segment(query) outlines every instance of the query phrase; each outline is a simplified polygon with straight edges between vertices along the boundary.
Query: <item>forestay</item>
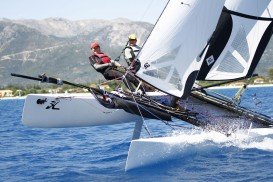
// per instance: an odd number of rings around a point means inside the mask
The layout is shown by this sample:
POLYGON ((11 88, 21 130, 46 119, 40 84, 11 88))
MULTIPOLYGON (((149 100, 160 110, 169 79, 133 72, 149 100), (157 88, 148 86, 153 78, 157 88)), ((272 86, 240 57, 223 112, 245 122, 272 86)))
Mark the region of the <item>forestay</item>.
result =
POLYGON ((224 4, 224 0, 187 0, 183 1, 179 0, 170 0, 150 35, 139 54, 138 58, 141 62, 141 67, 137 74, 137 76, 151 84, 162 91, 178 97, 186 96, 189 94, 202 63, 202 58, 208 47, 208 42, 215 29, 224 4))
POLYGON ((217 27, 213 42, 208 51, 198 76, 198 80, 229 80, 246 77, 251 77, 269 41, 272 34, 272 30, 273 2, 270 0, 227 0, 225 4, 226 9, 224 9, 217 27))

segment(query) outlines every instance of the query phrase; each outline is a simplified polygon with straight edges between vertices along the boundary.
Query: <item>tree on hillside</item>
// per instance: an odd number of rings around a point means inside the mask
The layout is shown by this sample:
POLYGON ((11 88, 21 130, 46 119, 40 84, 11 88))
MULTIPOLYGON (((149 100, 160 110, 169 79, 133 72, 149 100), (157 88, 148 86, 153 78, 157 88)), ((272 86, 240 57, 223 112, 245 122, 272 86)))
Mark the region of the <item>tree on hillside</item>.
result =
POLYGON ((273 68, 269 68, 268 73, 269 78, 272 79, 273 79, 273 68))

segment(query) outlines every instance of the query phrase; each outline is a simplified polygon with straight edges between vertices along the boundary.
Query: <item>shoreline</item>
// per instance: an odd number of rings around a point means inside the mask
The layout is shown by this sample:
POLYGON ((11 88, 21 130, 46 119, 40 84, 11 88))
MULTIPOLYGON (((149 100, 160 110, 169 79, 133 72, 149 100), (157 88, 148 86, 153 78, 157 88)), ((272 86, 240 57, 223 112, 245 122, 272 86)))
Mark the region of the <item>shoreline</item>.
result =
MULTIPOLYGON (((239 86, 219 86, 208 88, 209 89, 228 89, 241 88, 242 86, 243 85, 239 86)), ((248 85, 247 88, 257 88, 262 87, 260 88, 267 87, 273 87, 273 84, 260 84, 258 85, 248 85)))
MULTIPOLYGON (((238 89, 242 87, 243 86, 218 86, 216 87, 207 88, 213 90, 216 89, 234 89, 238 88, 238 89)), ((22 97, 17 96, 15 97, 0 97, 0 100, 22 100, 26 98, 28 96, 20 96, 22 97)), ((248 85, 247 89, 248 88, 257 88, 261 87, 259 88, 268 87, 273 87, 273 84, 262 84, 258 85, 248 85)), ((50 95, 52 94, 48 93, 46 94, 50 94, 50 95)), ((64 93, 60 93, 58 94, 62 94, 64 93)), ((72 93, 70 94, 74 94, 76 93, 72 93)))
POLYGON ((3 100, 22 100, 26 98, 28 96, 20 96, 22 97, 17 96, 15 97, 0 97, 0 101, 3 100))

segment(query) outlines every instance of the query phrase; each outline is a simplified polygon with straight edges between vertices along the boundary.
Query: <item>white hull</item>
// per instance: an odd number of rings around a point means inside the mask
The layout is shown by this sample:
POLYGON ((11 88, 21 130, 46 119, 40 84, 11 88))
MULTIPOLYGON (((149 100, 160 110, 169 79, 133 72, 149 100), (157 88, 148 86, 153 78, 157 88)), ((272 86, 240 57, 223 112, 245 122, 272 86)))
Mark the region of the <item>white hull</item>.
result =
POLYGON ((139 116, 131 114, 119 109, 108 109, 103 106, 90 94, 31 94, 26 97, 23 111, 22 120, 23 124, 30 127, 47 128, 54 128, 77 127, 81 127, 103 125, 120 124, 118 123, 134 122, 141 119, 139 116), (46 102, 38 104, 36 103, 39 98, 41 102, 46 99, 46 102), (58 103, 53 107, 51 107, 55 104, 53 103, 58 103))
POLYGON ((256 148, 264 150, 273 150, 273 146, 267 146, 266 141, 273 136, 273 128, 258 128, 260 129, 242 130, 228 137, 226 135, 216 132, 187 133, 182 134, 178 136, 172 137, 151 138, 145 139, 140 139, 131 141, 125 168, 126 171, 150 165, 152 165, 172 159, 185 157, 186 154, 190 153, 190 151, 202 150, 202 146, 208 147, 207 142, 211 142, 217 144, 230 146, 232 145, 241 148, 256 148), (258 140, 262 140, 259 137, 263 139, 259 144, 258 140), (261 145, 265 145, 262 148, 261 145))
MULTIPOLYGON (((133 122, 143 119, 140 116, 131 114, 121 109, 109 109, 103 106, 96 100, 92 94, 88 93, 84 94, 32 94, 28 95, 25 101, 22 118, 23 124, 30 127, 45 128, 55 128, 78 127, 82 127, 104 125, 108 125, 124 123, 133 122), (46 102, 42 103, 45 98, 46 102), (52 106, 56 103, 57 103, 53 108, 52 106), (40 102, 38 105, 37 101, 40 102)), ((159 100, 166 103, 170 102, 170 96, 157 92, 151 92, 147 94, 157 100, 159 100)))

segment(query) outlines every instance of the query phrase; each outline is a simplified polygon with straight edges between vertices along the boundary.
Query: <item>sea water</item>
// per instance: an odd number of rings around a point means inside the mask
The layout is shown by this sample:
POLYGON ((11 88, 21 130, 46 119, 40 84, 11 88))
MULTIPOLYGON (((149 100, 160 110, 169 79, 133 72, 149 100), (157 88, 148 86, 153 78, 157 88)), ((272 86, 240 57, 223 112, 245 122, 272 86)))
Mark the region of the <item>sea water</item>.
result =
MULTIPOLYGON (((23 99, 6 100, 2 99, 0 102, 0 181, 117 181, 176 181, 180 180, 197 181, 273 181, 273 135, 267 135, 254 138, 241 137, 239 136, 229 138, 214 132, 192 132, 188 124, 184 124, 180 130, 175 132, 163 123, 153 120, 144 121, 153 136, 165 136, 180 135, 181 140, 181 144, 184 149, 181 155, 169 160, 152 165, 125 172, 124 168, 134 125, 133 123, 105 126, 80 128, 46 129, 29 128, 21 124, 21 118, 24 101, 23 99)), ((249 88, 243 97, 241 104, 254 110, 273 117, 273 87, 265 87, 263 88, 249 88)), ((222 93, 231 96, 235 94, 237 89, 217 90, 222 93)), ((142 137, 148 137, 148 133, 143 130, 142 137)))

